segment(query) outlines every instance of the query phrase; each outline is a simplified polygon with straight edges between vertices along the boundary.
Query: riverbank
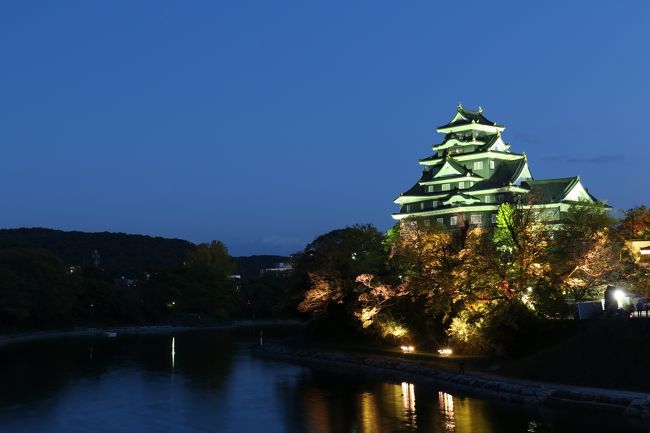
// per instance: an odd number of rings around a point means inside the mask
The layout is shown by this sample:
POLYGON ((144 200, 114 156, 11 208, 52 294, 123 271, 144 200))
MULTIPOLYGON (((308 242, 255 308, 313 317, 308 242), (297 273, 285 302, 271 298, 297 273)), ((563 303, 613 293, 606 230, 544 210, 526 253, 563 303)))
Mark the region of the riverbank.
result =
POLYGON ((302 350, 284 346, 266 345, 253 348, 253 355, 269 359, 296 363, 340 372, 368 374, 396 380, 431 385, 480 397, 499 399, 505 401, 539 405, 557 405, 604 410, 650 419, 650 394, 638 392, 566 385, 517 379, 475 372, 467 373, 460 373, 419 361, 408 361, 387 356, 371 355, 311 350, 302 350))
POLYGON ((307 323, 296 320, 243 320, 211 325, 165 325, 131 326, 93 327, 85 327, 68 329, 44 331, 39 331, 0 335, 0 347, 15 343, 38 340, 54 338, 78 336, 91 336, 129 334, 141 334, 164 333, 179 332, 195 330, 226 330, 241 329, 257 327, 304 327, 307 323))

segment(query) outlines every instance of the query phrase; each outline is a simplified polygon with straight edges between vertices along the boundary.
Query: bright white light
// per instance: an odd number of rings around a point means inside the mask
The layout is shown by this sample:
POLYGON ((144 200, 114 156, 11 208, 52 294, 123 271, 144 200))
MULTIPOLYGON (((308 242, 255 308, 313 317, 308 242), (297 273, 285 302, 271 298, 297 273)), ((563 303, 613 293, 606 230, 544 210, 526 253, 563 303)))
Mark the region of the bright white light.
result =
POLYGON ((619 305, 625 296, 625 293, 620 289, 619 289, 614 292, 614 296, 615 298, 619 303, 619 305))
POLYGON ((528 292, 532 292, 533 290, 533 288, 532 287, 528 287, 527 290, 528 292))
POLYGON ((400 347, 402 351, 402 352, 406 353, 410 353, 414 352, 415 349, 414 346, 402 346, 400 347))
POLYGON ((453 350, 450 348, 444 348, 438 350, 439 355, 444 356, 448 356, 453 354, 453 350))
POLYGON ((176 355, 175 348, 175 337, 172 337, 171 350, 172 369, 174 369, 175 365, 175 353, 176 355))

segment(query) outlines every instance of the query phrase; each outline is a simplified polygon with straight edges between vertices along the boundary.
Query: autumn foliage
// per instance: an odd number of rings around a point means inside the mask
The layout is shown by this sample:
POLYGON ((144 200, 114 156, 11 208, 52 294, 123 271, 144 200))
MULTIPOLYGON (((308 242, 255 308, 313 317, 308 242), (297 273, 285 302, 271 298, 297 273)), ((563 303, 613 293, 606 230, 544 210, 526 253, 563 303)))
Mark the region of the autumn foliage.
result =
POLYGON ((601 203, 579 203, 569 208, 559 225, 535 205, 534 197, 526 201, 501 204, 494 227, 465 226, 453 231, 422 218, 407 218, 383 236, 373 226, 355 226, 325 234, 309 245, 296 261, 298 296, 297 309, 317 322, 327 322, 329 326, 363 330, 393 341, 412 341, 416 338, 427 338, 439 343, 447 338, 470 351, 507 350, 510 344, 503 334, 516 335, 526 323, 570 316, 568 302, 599 298, 604 285, 613 283, 640 287, 650 281, 647 270, 640 269, 627 248, 625 238, 650 234, 650 212, 643 207, 630 210, 619 225, 611 218, 609 209, 601 203))

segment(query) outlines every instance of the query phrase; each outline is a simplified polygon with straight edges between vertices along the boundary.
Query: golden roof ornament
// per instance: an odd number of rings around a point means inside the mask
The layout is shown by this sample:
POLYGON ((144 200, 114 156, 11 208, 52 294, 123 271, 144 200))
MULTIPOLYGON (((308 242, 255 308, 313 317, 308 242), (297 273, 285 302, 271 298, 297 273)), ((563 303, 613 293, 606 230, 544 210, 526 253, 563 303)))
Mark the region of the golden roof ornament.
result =
POLYGON ((483 109, 479 104, 478 108, 478 112, 480 115, 483 111, 483 109))

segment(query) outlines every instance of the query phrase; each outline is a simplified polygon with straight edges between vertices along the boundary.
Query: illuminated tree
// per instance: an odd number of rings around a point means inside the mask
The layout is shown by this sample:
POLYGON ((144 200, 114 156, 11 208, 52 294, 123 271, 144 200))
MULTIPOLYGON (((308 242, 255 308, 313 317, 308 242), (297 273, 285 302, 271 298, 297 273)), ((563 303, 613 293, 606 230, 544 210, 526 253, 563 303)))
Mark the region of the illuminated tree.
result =
POLYGON ((625 216, 622 222, 622 227, 623 235, 628 239, 650 239, 650 210, 644 206, 640 206, 628 210, 624 212, 625 216))
POLYGON ((554 284, 559 285, 564 292, 572 299, 578 301, 595 297, 598 286, 623 278, 623 265, 621 259, 624 246, 623 239, 613 227, 614 221, 611 217, 608 209, 603 203, 581 202, 571 206, 555 232, 552 259, 554 284))
POLYGON ((477 227, 466 226, 458 230, 451 231, 425 220, 408 218, 402 228, 401 235, 395 245, 392 258, 399 263, 404 292, 409 293, 412 299, 424 299, 425 314, 446 327, 457 313, 470 303, 482 298, 487 294, 482 290, 480 273, 482 269, 477 264, 481 262, 477 254, 483 230, 477 227))
POLYGON ((310 272, 309 276, 311 284, 310 288, 305 293, 303 299, 298 306, 298 310, 303 313, 307 313, 316 318, 321 316, 327 311, 327 307, 332 303, 342 304, 344 298, 341 278, 337 275, 328 275, 324 273, 310 272))
POLYGON ((505 203, 500 206, 497 216, 497 221, 491 237, 485 237, 480 254, 483 260, 486 289, 491 290, 497 298, 508 300, 519 298, 525 293, 529 287, 534 287, 543 280, 550 268, 548 261, 548 249, 551 236, 549 226, 540 211, 531 206, 534 202, 534 197, 527 200, 515 203, 505 203))
POLYGON ((299 300, 297 305, 299 311, 308 314, 315 319, 327 319, 339 326, 343 326, 350 321, 354 320, 360 286, 356 281, 357 277, 362 274, 383 275, 386 271, 386 256, 383 235, 371 225, 358 225, 332 231, 319 237, 305 248, 295 261, 294 290, 299 300))
POLYGON ((354 314, 365 329, 372 324, 374 319, 385 307, 390 306, 392 301, 397 297, 403 296, 409 293, 405 284, 400 284, 394 285, 378 282, 374 276, 370 274, 361 274, 354 280, 362 285, 361 294, 357 297, 358 307, 354 314))

